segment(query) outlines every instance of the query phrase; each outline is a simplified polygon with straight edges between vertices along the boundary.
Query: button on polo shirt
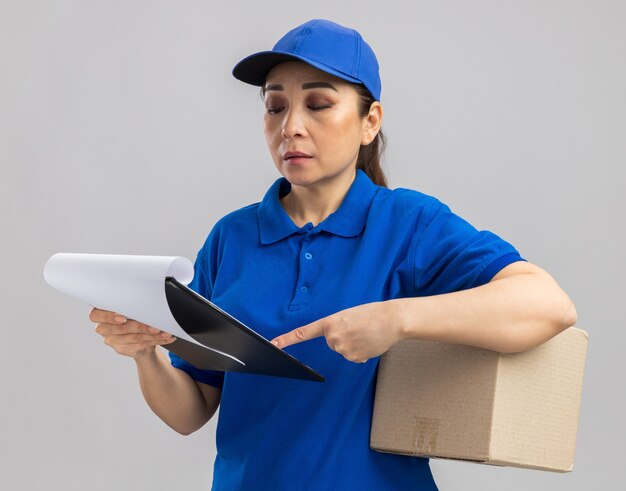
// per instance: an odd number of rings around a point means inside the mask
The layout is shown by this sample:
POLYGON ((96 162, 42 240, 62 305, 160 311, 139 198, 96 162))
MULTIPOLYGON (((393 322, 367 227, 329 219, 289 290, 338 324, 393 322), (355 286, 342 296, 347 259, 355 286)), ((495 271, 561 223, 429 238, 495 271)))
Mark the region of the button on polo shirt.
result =
MULTIPOLYGON (((317 225, 296 226, 282 207, 279 199, 290 191, 290 183, 281 177, 272 185, 261 202, 248 206, 222 217, 210 233, 195 262, 195 276, 190 287, 269 339, 347 308, 366 303, 405 297, 434 295, 475 287, 488 282, 503 266, 522 259, 513 246, 489 231, 478 231, 435 198, 409 189, 391 190, 377 186, 359 169, 339 209, 317 225)), ((214 467, 214 490, 253 489, 257 490, 326 489, 359 490, 436 489, 427 459, 378 453, 368 448, 378 357, 363 364, 351 363, 329 348, 323 337, 285 348, 288 352, 326 377, 322 384, 268 376, 199 370, 171 353, 172 364, 199 381, 222 388, 217 435, 217 455, 214 467)), ((383 324, 377 327, 383 330, 392 328, 383 324)))

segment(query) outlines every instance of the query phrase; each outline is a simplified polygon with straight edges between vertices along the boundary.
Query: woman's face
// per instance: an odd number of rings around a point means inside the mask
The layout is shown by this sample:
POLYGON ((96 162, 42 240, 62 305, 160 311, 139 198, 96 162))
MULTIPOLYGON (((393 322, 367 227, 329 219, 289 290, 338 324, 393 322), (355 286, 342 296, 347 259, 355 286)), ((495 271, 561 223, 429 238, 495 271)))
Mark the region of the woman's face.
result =
POLYGON ((358 111, 359 95, 348 82, 319 70, 303 62, 283 62, 270 70, 265 83, 265 103, 264 130, 268 146, 277 169, 293 185, 307 186, 327 182, 335 178, 354 175, 360 145, 370 143, 373 139, 367 118, 360 118, 358 111), (300 157, 291 154, 302 154, 300 157))

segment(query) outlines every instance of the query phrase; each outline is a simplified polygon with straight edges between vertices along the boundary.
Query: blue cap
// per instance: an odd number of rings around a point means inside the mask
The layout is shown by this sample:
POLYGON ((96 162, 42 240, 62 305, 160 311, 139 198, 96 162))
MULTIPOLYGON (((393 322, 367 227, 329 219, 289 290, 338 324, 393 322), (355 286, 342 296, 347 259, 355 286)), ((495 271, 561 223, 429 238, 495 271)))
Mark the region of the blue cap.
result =
POLYGON ((271 51, 264 51, 253 54, 240 61, 233 69, 233 76, 242 81, 257 86, 262 86, 270 70, 281 62, 298 60, 303 61, 323 71, 353 83, 363 84, 376 100, 380 100, 381 86, 378 63, 374 52, 357 31, 324 19, 313 19, 291 30, 277 42, 271 51))

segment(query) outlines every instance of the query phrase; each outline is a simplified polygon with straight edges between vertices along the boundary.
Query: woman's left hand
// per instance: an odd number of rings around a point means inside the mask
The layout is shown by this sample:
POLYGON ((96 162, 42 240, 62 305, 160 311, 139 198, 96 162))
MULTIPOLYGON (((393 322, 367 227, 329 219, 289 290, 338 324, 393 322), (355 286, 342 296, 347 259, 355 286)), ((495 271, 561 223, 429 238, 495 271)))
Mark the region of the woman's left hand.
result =
POLYGON ((319 337, 324 336, 329 347, 343 356, 350 361, 358 363, 365 363, 368 359, 381 355, 401 339, 401 335, 399 325, 393 321, 394 317, 387 302, 374 302, 346 309, 284 334, 273 339, 272 343, 281 348, 319 337))

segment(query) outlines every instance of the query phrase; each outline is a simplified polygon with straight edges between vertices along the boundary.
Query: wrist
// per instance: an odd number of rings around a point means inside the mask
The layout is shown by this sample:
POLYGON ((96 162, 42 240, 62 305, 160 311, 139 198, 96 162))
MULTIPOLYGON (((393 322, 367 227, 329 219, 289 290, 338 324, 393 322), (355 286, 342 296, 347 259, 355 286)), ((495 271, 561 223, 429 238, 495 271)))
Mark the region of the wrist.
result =
POLYGON ((141 353, 133 357, 134 360, 138 367, 139 368, 146 366, 151 366, 159 363, 159 359, 157 351, 156 346, 152 346, 152 347, 141 353))
POLYGON ((389 311, 390 318, 398 341, 403 341, 407 339, 412 339, 418 337, 416 328, 418 321, 416 314, 417 310, 414 305, 420 300, 417 298, 399 298, 394 300, 389 301, 390 306, 389 311))
POLYGON ((412 335, 412 321, 414 320, 407 310, 405 299, 394 299, 384 302, 386 305, 386 312, 385 314, 390 321, 397 342, 405 340, 415 336, 412 335))

